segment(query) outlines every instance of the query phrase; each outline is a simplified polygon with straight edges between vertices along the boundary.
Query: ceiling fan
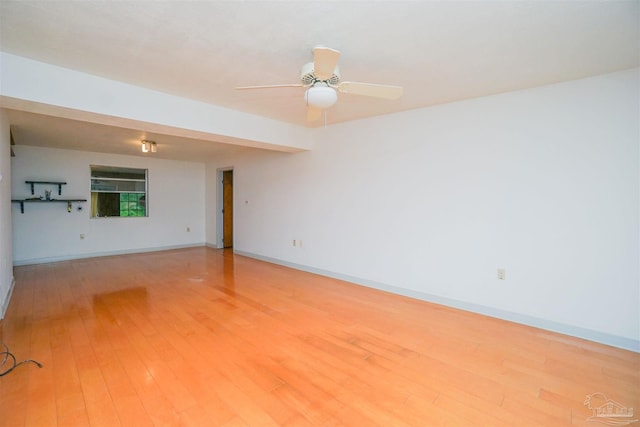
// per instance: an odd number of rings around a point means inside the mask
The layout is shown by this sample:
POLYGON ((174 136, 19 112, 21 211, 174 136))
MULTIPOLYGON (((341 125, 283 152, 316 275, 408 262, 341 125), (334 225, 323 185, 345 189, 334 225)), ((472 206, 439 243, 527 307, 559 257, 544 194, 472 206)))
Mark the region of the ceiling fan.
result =
POLYGON ((325 47, 314 47, 313 52, 313 61, 302 66, 300 79, 302 83, 292 84, 287 84, 237 87, 238 90, 291 87, 302 87, 306 89, 304 98, 307 106, 307 121, 312 122, 318 120, 326 109, 334 105, 337 100, 337 92, 392 100, 400 98, 403 93, 403 88, 399 86, 354 82, 341 82, 339 69, 337 65, 340 55, 339 51, 325 47))

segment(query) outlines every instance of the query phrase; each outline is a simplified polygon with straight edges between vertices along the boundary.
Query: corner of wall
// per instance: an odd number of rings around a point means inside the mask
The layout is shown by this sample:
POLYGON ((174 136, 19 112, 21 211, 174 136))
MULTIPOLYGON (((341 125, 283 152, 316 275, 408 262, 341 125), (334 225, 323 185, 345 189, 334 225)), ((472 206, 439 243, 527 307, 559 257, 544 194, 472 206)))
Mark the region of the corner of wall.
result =
POLYGON ((11 148, 10 125, 5 109, 0 109, 0 218, 0 319, 3 318, 10 299, 14 284, 13 269, 12 219, 11 194, 11 148))
POLYGON ((12 294, 15 285, 15 281, 13 277, 12 277, 10 285, 7 293, 2 301, 0 305, 0 320, 4 319, 5 314, 7 310, 12 294))

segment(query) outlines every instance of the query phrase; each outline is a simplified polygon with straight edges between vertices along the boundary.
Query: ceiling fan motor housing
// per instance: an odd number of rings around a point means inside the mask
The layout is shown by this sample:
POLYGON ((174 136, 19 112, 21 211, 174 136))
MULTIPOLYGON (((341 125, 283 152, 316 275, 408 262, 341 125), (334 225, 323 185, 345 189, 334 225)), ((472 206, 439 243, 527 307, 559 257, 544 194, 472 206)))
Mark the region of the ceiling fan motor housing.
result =
POLYGON ((300 79, 304 85, 313 85, 319 82, 325 82, 331 86, 335 86, 339 84, 340 80, 340 75, 338 66, 336 66, 331 77, 326 80, 321 80, 316 77, 314 70, 314 63, 310 62, 302 66, 300 79))

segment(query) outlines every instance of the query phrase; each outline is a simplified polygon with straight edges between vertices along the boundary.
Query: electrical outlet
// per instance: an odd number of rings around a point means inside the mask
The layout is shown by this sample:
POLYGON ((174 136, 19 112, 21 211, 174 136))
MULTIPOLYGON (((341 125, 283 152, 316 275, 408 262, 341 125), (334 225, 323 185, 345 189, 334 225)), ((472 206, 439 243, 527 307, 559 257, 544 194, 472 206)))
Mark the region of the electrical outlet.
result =
POLYGON ((190 232, 190 227, 186 227, 186 231, 189 232, 190 232))
POLYGON ((83 233, 80 234, 80 239, 84 239, 85 238, 85 234, 83 233))
POLYGON ((497 279, 502 280, 506 280, 506 270, 503 268, 498 268, 497 271, 497 279))
POLYGON ((292 245, 293 243, 294 248, 295 247, 297 242, 296 241, 294 238, 292 245))

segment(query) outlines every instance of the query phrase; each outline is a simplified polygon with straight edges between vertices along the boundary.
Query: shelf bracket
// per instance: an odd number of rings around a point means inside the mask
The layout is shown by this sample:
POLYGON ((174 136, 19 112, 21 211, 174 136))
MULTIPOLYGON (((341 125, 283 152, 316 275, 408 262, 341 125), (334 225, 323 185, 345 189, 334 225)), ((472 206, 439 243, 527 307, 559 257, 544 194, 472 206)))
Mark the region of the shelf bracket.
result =
POLYGON ((62 184, 58 184, 58 195, 62 195, 62 184))
POLYGON ((34 182, 32 182, 30 183, 31 195, 34 195, 35 191, 34 186, 34 182))
POLYGON ((24 214, 24 202, 22 201, 18 202, 20 203, 21 214, 24 214))

